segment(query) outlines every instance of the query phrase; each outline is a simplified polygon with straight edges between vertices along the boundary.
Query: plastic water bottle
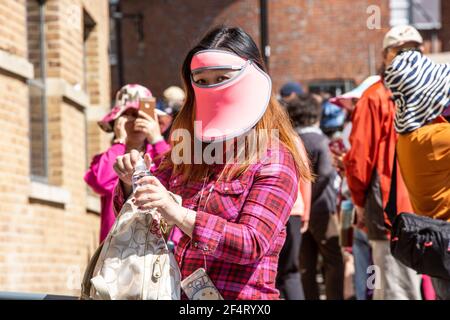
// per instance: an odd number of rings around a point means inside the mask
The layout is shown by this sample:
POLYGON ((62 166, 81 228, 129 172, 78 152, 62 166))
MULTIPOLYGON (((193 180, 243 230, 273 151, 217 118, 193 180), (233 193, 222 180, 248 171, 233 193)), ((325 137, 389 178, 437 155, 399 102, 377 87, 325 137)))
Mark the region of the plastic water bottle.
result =
POLYGON ((353 228, 354 212, 354 208, 353 203, 349 200, 345 200, 341 202, 340 221, 340 236, 339 238, 341 247, 351 247, 353 242, 353 228))
POLYGON ((134 174, 133 172, 132 178, 132 182, 133 192, 135 192, 137 187, 140 187, 137 183, 137 181, 146 176, 151 176, 152 174, 148 168, 147 167, 143 158, 141 157, 140 157, 135 167, 134 174))

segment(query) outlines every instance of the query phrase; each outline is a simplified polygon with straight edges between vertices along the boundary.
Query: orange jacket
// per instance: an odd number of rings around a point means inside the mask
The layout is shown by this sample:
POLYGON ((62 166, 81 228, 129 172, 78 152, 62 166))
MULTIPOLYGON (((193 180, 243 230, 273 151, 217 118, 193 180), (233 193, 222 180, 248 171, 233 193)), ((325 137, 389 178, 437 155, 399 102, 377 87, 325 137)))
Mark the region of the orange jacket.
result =
MULTIPOLYGON (((351 147, 344 159, 344 164, 349 188, 351 192, 353 203, 361 207, 367 207, 366 202, 371 192, 378 193, 381 198, 383 213, 388 200, 391 181, 394 154, 397 140, 397 135, 394 128, 395 104, 391 99, 391 92, 384 86, 383 82, 379 81, 367 89, 357 104, 352 116, 352 129, 349 139, 351 147)), ((398 169, 397 198, 397 204, 398 212, 412 212, 411 206, 407 192, 399 170, 398 169)), ((389 225, 386 214, 384 214, 384 221, 389 225)))

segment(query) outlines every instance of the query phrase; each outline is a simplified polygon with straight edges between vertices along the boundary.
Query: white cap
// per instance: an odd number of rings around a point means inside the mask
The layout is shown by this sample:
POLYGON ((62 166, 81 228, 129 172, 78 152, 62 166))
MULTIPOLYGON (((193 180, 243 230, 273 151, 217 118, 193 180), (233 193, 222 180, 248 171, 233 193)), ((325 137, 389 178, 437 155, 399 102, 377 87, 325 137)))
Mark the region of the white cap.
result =
POLYGON ((185 98, 185 94, 183 90, 180 88, 176 86, 172 86, 164 90, 163 94, 164 98, 168 101, 178 101, 183 102, 185 98))
POLYGON ((351 99, 360 99, 364 92, 370 87, 377 82, 381 80, 381 77, 378 75, 374 75, 367 78, 359 85, 355 88, 341 95, 334 97, 329 100, 330 102, 348 110, 352 107, 351 99))
POLYGON ((143 158, 141 157, 140 156, 135 166, 134 171, 136 172, 140 172, 148 170, 148 169, 143 158))
POLYGON ((415 42, 419 44, 423 44, 423 39, 419 32, 413 26, 407 25, 403 25, 401 26, 396 26, 390 29, 385 36, 383 42, 383 50, 389 47, 394 47, 399 46, 407 42, 415 42))

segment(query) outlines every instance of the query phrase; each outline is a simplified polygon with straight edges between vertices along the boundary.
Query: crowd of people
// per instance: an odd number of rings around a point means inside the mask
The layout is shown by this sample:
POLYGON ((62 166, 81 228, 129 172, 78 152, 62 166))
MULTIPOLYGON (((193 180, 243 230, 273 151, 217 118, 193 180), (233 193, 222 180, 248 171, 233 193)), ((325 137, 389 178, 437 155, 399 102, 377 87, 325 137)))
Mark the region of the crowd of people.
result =
MULTIPOLYGON (((103 153, 95 156, 84 178, 87 184, 101 196, 101 216, 100 243, 108 236, 117 213, 130 195, 141 210, 157 208, 170 227, 167 241, 171 242, 183 279, 203 267, 224 299, 263 299, 316 300, 324 298, 332 300, 355 299, 393 300, 450 299, 450 279, 422 274, 400 262, 390 251, 392 222, 385 211, 391 196, 395 192, 396 214, 405 212, 450 222, 450 126, 448 122, 450 91, 450 66, 436 65, 423 55, 423 38, 411 25, 391 28, 383 40, 383 63, 378 75, 371 76, 350 92, 336 96, 326 92, 307 92, 299 83, 289 82, 282 87, 277 98, 273 95, 271 81, 258 48, 252 38, 240 28, 220 27, 209 32, 186 56, 181 70, 184 89, 171 87, 164 91, 164 99, 156 101, 149 89, 137 84, 129 84, 118 90, 114 108, 98 124, 103 130, 113 135, 111 147, 103 153), (142 179, 140 188, 133 194, 131 177, 139 157, 143 157, 153 175, 142 179), (153 101, 156 107, 151 115, 140 108, 142 101, 153 101), (213 148, 215 161, 204 160, 204 154, 213 148), (191 139, 177 139, 179 130, 188 132, 191 139), (170 193, 181 195, 182 203, 176 203, 170 193), (198 153, 193 146, 198 142, 201 147, 198 153)), ((447 252, 442 252, 442 259, 448 259, 450 243, 447 252)))

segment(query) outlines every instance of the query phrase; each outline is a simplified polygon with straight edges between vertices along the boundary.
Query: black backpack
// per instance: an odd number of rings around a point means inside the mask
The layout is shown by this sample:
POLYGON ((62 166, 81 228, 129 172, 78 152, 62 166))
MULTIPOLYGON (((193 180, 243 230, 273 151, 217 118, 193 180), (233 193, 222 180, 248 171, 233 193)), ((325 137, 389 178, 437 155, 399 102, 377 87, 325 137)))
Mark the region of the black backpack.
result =
POLYGON ((385 211, 392 225, 391 230, 391 254, 402 263, 421 274, 425 274, 433 277, 450 280, 450 223, 444 221, 422 216, 412 213, 401 213, 397 216, 397 196, 396 192, 397 180, 397 162, 395 153, 389 198, 385 211))

